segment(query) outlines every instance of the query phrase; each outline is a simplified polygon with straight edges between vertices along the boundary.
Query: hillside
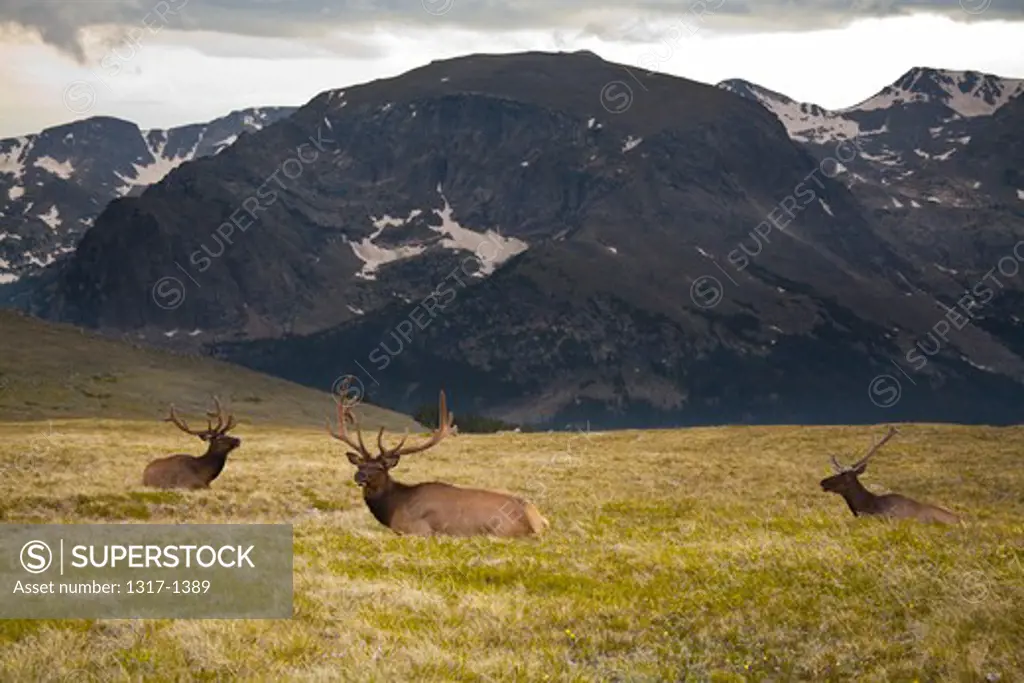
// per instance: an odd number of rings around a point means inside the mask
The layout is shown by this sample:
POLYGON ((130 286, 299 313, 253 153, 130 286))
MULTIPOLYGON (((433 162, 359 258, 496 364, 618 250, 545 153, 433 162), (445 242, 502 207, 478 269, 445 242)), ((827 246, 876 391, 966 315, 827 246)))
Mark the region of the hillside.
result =
MULTIPOLYGON (((226 407, 232 407, 240 424, 279 424, 323 427, 325 416, 332 413, 334 403, 328 392, 334 378, 327 378, 320 392, 212 359, 145 348, 125 341, 112 340, 66 325, 49 323, 0 310, 0 421, 83 418, 152 420, 155 424, 167 416, 168 405, 173 402, 181 412, 194 415, 208 409, 211 395, 218 395, 226 407)), ((390 430, 421 429, 410 417, 364 404, 358 411, 365 425, 387 426, 390 430)), ((173 435, 173 427, 164 426, 173 435)))

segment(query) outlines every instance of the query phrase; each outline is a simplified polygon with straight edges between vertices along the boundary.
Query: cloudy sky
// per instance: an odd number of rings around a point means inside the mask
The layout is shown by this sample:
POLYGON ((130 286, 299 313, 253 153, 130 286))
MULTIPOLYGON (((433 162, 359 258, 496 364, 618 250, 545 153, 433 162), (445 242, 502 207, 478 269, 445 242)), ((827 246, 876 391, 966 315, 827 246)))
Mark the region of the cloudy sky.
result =
POLYGON ((207 120, 246 106, 303 104, 321 91, 397 74, 430 61, 475 52, 588 49, 608 59, 711 83, 736 76, 830 108, 849 106, 867 98, 913 66, 969 69, 1024 79, 1024 0, 638 0, 628 4, 599 0, 149 0, 0 0, 0 139, 96 114, 119 116, 148 127, 164 127, 207 120))

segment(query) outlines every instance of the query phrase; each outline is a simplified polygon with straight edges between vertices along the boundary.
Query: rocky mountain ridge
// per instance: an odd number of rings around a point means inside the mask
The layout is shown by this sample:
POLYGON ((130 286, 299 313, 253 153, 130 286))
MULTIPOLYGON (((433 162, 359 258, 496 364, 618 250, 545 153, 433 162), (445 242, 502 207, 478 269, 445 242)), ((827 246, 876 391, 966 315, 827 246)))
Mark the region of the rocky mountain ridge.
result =
POLYGON ((295 111, 291 106, 238 110, 212 121, 166 129, 141 130, 134 123, 111 117, 93 117, 46 129, 39 133, 0 140, 0 283, 11 282, 38 272, 63 255, 73 251, 79 239, 113 198, 136 195, 185 162, 220 153, 243 135, 253 133, 295 111))
POLYGON ((803 144, 820 157, 826 157, 843 141, 856 141, 860 154, 845 162, 851 172, 843 180, 872 208, 920 208, 926 204, 973 208, 997 201, 1016 198, 1017 187, 983 184, 977 179, 959 177, 954 161, 980 132, 987 128, 993 116, 1010 103, 1017 102, 1024 91, 1024 79, 1014 79, 976 72, 914 67, 866 101, 840 110, 830 110, 811 103, 798 103, 786 96, 739 79, 723 81, 717 86, 763 105, 783 123, 792 139, 803 144))
MULTIPOLYGON (((956 330, 945 330, 923 366, 910 359, 1016 235, 1020 218, 994 195, 982 197, 969 185, 970 207, 914 199, 937 190, 910 183, 899 186, 904 206, 894 206, 890 184, 908 168, 877 176, 867 130, 904 130, 884 144, 920 147, 924 138, 913 125, 931 125, 933 115, 964 122, 917 79, 908 85, 926 93, 866 112, 854 135, 801 140, 756 97, 663 74, 647 74, 625 108, 608 105, 608 85, 622 80, 623 67, 588 53, 523 53, 512 55, 475 55, 433 63, 402 75, 320 94, 284 121, 242 139, 221 154, 181 165, 142 195, 112 201, 66 263, 52 269, 31 303, 35 313, 174 347, 195 348, 323 389, 345 374, 357 375, 374 402, 404 411, 431 401, 443 385, 473 412, 545 426, 587 419, 598 425, 643 426, 744 421, 848 422, 902 419, 1011 421, 1024 379, 1024 334, 1010 313, 1022 289, 1011 280, 956 330), (894 374, 908 390, 888 404, 871 382, 894 374), (966 254, 944 253, 944 245, 974 241, 966 254), (985 225, 970 226, 981 202, 987 207, 985 225)), ((986 160, 968 144, 934 176, 948 185, 992 182, 1018 167, 1012 157, 986 160)), ((990 115, 978 113, 975 145, 998 145, 1015 123, 1016 97, 990 115)), ((983 78, 975 90, 994 104, 1006 93, 983 78)))

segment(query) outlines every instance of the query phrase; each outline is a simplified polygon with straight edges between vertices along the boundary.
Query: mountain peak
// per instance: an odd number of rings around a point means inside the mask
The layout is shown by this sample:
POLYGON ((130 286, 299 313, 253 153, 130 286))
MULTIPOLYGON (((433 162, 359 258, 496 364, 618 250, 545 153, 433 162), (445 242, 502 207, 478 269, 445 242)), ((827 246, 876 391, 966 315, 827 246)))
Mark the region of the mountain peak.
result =
POLYGON ((299 119, 317 121, 342 109, 347 113, 372 109, 378 111, 410 111, 428 101, 455 98, 515 102, 521 106, 559 112, 593 126, 618 129, 634 136, 652 135, 661 130, 721 121, 721 111, 734 109, 733 97, 711 85, 668 74, 647 75, 642 83, 628 82, 628 65, 604 60, 589 50, 570 52, 534 51, 507 53, 476 53, 430 63, 399 75, 322 92, 303 108, 299 119), (659 102, 659 107, 631 107, 632 98, 639 95, 640 86, 659 102))
POLYGON ((715 87, 758 101, 771 100, 789 103, 794 101, 787 96, 754 83, 743 79, 729 79, 719 82, 715 87))
POLYGON ((841 111, 881 109, 898 104, 907 104, 913 102, 937 103, 945 106, 963 118, 991 115, 1009 100, 1024 92, 1024 80, 1004 78, 997 75, 968 70, 964 71, 919 66, 911 68, 890 85, 871 98, 841 111))

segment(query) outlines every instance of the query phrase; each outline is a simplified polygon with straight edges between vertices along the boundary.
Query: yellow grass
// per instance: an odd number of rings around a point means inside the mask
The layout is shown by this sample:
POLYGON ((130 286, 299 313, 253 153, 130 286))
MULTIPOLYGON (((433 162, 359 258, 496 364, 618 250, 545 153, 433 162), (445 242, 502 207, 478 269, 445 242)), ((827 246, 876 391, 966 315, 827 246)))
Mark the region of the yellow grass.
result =
POLYGON ((1024 673, 1024 430, 910 425, 875 458, 863 481, 876 492, 892 490, 953 509, 968 521, 954 528, 853 518, 840 497, 819 491, 829 452, 850 458, 862 453, 882 429, 773 427, 583 434, 463 435, 401 462, 395 476, 406 483, 431 479, 520 492, 535 501, 553 526, 540 540, 398 538, 377 523, 363 505, 341 446, 318 431, 260 425, 238 430, 244 442, 208 492, 152 494, 138 485, 142 469, 150 458, 200 445, 160 423, 59 421, 0 424, 0 522, 289 522, 295 526, 295 607, 291 621, 0 621, 0 681, 71 680, 491 681, 798 680, 829 681, 1013 681, 1024 673))

